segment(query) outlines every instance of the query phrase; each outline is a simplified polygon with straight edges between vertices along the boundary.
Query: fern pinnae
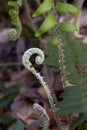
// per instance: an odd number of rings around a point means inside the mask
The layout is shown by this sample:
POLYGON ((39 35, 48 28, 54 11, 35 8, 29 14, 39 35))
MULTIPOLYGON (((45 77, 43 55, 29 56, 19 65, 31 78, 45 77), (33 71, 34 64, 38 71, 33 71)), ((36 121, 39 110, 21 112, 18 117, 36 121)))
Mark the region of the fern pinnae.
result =
POLYGON ((29 69, 30 72, 36 76, 36 77, 39 81, 43 87, 45 91, 49 101, 52 109, 53 109, 54 112, 55 110, 55 103, 50 90, 48 86, 41 75, 40 76, 40 72, 39 74, 32 65, 33 64, 29 61, 31 56, 31 55, 35 54, 39 54, 38 55, 35 60, 38 65, 39 63, 39 65, 43 63, 44 61, 44 54, 42 50, 38 48, 33 48, 29 49, 24 53, 22 61, 24 65, 27 69, 29 69))
POLYGON ((22 0, 17 0, 16 2, 14 1, 10 1, 9 0, 8 5, 11 9, 9 10, 9 14, 11 17, 12 24, 14 28, 9 29, 8 34, 9 39, 13 41, 17 40, 20 36, 22 31, 22 27, 19 17, 19 9, 22 5, 22 0))
POLYGON ((43 128, 43 130, 49 130, 49 128, 48 128, 50 124, 50 119, 46 111, 43 107, 36 103, 34 103, 33 106, 33 111, 37 118, 40 122, 43 128))

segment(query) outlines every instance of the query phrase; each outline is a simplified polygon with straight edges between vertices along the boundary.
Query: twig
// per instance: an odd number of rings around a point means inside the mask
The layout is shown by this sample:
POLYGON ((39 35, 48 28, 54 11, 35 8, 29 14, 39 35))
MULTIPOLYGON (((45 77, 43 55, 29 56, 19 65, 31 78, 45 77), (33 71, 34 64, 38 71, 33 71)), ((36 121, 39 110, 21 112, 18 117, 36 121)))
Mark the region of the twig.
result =
POLYGON ((0 67, 11 66, 22 66, 22 63, 20 62, 8 62, 6 63, 0 63, 0 67))

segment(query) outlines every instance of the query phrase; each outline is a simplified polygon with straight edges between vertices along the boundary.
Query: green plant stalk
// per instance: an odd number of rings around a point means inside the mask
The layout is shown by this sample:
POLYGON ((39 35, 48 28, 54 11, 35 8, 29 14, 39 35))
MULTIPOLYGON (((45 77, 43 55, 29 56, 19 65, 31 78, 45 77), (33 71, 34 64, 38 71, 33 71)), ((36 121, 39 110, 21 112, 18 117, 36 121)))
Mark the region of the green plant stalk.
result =
MULTIPOLYGON (((62 48, 63 44, 61 36, 61 34, 58 28, 58 23, 55 28, 56 28, 56 30, 58 37, 57 37, 59 42, 57 46, 59 51, 59 61, 61 73, 61 80, 63 84, 63 88, 69 87, 67 85, 66 74, 65 69, 65 65, 64 56, 63 49, 62 48)), ((57 22, 58 20, 58 16, 56 11, 54 1, 53 3, 53 13, 56 19, 57 22)))
MULTIPOLYGON (((57 44, 59 55, 59 62, 60 66, 59 66, 61 73, 61 79, 63 86, 64 89, 69 86, 69 83, 66 76, 65 65, 64 55, 63 51, 64 51, 62 48, 63 44, 60 30, 58 28, 58 23, 56 26, 56 31, 58 35, 58 37, 57 37, 59 41, 58 46, 57 44)), ((53 13, 56 19, 56 21, 58 21, 58 17, 55 6, 54 1, 54 0, 53 1, 53 13)), ((68 115, 68 121, 70 125, 72 121, 70 115, 68 115)))
POLYGON ((32 72, 35 76, 40 82, 45 91, 50 103, 51 107, 53 110, 54 112, 55 110, 54 111, 55 108, 54 102, 50 89, 48 87, 48 86, 41 75, 39 74, 41 73, 37 73, 35 69, 32 67, 33 72, 32 70, 32 72))

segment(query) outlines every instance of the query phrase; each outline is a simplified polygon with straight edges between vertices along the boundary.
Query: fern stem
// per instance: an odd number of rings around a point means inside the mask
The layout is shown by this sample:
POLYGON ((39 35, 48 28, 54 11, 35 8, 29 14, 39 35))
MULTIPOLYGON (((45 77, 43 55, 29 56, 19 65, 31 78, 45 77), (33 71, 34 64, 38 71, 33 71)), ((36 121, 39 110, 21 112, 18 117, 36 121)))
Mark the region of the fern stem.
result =
POLYGON ((39 81, 43 87, 49 100, 51 106, 54 111, 54 102, 51 92, 48 87, 48 86, 41 75, 39 74, 41 73, 37 73, 35 69, 32 67, 33 72, 32 70, 32 72, 39 81))
MULTIPOLYGON (((65 65, 64 61, 65 63, 64 58, 63 49, 62 48, 63 44, 60 31, 59 32, 58 25, 56 25, 56 31, 58 35, 58 39, 60 43, 58 44, 59 56, 59 61, 61 73, 61 80, 63 84, 63 88, 66 88, 67 86, 66 74, 65 69, 65 65)), ((53 3, 53 12, 56 19, 57 22, 58 20, 58 16, 56 11, 54 1, 53 3)))
MULTIPOLYGON (((59 65, 61 66, 59 66, 61 73, 61 79, 63 86, 64 89, 69 86, 69 83, 66 81, 68 81, 66 76, 65 65, 64 55, 63 51, 64 51, 62 48, 63 45, 64 47, 62 40, 61 33, 59 29, 58 28, 58 23, 55 28, 58 35, 58 37, 57 37, 59 41, 59 44, 57 45, 58 49, 59 57, 59 65)), ((54 0, 53 1, 53 13, 56 19, 57 22, 58 20, 58 15, 56 11, 55 4, 54 0)), ((72 121, 71 116, 72 115, 68 115, 68 121, 70 125, 72 121)), ((65 0, 64 2, 66 2, 65 0)))

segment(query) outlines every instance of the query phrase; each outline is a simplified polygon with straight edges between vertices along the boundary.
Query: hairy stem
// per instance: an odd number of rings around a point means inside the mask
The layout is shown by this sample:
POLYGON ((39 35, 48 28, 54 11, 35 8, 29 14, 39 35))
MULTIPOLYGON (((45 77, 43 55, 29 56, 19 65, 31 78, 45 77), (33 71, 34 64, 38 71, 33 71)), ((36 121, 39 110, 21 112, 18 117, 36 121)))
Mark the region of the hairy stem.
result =
MULTIPOLYGON (((59 54, 59 65, 61 66, 59 66, 61 73, 61 79, 63 86, 64 89, 69 86, 69 85, 67 81, 68 81, 66 76, 65 65, 64 55, 63 51, 64 51, 62 48, 63 45, 64 47, 62 40, 61 33, 59 29, 58 28, 58 23, 56 26, 56 31, 58 36, 59 44, 57 45, 59 54)), ((55 6, 54 0, 53 1, 53 13, 56 19, 57 22, 58 20, 58 15, 56 11, 55 6)), ((69 124, 71 124, 72 120, 71 122, 71 118, 69 114, 68 116, 69 124)))
MULTIPOLYGON (((66 76, 65 68, 65 64, 64 61, 65 63, 64 58, 63 49, 62 48, 63 44, 61 36, 61 33, 58 28, 58 25, 56 25, 56 30, 57 34, 58 38, 57 36, 59 43, 57 46, 58 46, 59 54, 59 61, 61 73, 61 80, 63 84, 63 88, 66 88, 67 87, 66 76)), ((55 16, 57 22, 58 20, 58 16, 56 11, 54 1, 53 3, 53 13, 55 16)))

